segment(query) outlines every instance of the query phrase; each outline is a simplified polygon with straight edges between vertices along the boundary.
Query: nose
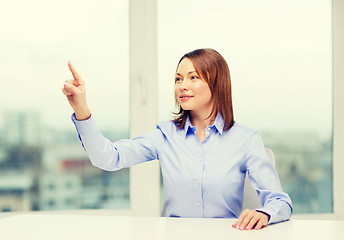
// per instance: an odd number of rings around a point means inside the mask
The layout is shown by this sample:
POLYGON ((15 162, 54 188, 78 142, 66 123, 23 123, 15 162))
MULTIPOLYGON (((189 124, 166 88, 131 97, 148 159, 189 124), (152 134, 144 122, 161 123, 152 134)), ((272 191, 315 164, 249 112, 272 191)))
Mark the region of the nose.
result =
POLYGON ((181 82, 178 87, 180 90, 185 91, 189 90, 189 86, 187 82, 187 80, 186 82, 185 80, 181 82))

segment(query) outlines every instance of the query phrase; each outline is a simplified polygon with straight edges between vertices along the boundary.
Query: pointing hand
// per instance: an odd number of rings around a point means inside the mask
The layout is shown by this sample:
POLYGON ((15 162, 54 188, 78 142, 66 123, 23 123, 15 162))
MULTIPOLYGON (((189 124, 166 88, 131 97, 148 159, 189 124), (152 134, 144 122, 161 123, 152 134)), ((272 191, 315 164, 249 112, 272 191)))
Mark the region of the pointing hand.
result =
POLYGON ((72 62, 68 62, 68 65, 71 72, 73 76, 73 79, 72 79, 65 81, 62 91, 67 97, 68 100, 72 108, 74 109, 76 117, 79 120, 84 120, 89 118, 91 114, 86 102, 86 95, 85 84, 83 80, 78 73, 74 67, 71 63, 72 62))

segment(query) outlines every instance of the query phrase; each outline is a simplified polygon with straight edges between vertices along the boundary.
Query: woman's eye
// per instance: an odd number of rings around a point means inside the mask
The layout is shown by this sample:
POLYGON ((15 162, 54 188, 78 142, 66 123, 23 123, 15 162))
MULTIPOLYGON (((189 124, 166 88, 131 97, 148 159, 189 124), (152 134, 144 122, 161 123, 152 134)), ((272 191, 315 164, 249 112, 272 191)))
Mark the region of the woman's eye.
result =
POLYGON ((199 77, 197 76, 192 76, 191 79, 199 79, 199 77))
POLYGON ((181 81, 181 78, 175 78, 175 82, 177 82, 181 81))

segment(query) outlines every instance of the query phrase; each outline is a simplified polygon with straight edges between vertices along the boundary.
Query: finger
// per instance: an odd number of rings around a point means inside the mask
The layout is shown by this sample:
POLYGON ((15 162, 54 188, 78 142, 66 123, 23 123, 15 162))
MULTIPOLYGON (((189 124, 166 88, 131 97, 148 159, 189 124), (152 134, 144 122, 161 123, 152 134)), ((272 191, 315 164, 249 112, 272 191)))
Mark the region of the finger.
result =
POLYGON ((252 217, 253 216, 248 215, 243 221, 240 226, 239 229, 242 230, 246 229, 247 226, 250 221, 251 221, 252 217))
POLYGON ((74 80, 75 80, 80 84, 84 83, 83 82, 82 78, 80 76, 70 61, 69 60, 68 65, 70 70, 73 76, 74 80))
POLYGON ((254 228, 258 230, 259 229, 260 229, 268 224, 269 219, 267 215, 263 214, 262 214, 259 221, 258 220, 256 227, 254 228))
POLYGON ((254 229, 258 230, 265 226, 267 223, 265 220, 261 219, 257 222, 257 223, 254 229))
POLYGON ((67 95, 73 95, 78 92, 78 88, 73 85, 74 84, 70 84, 67 82, 64 83, 63 92, 67 95))
POLYGON ((243 221, 246 217, 250 210, 247 209, 243 211, 239 217, 236 223, 235 222, 235 227, 238 229, 240 229, 240 227, 243 221))
POLYGON ((250 222, 253 217, 253 213, 251 211, 250 214, 249 212, 243 220, 242 223, 241 223, 239 228, 241 229, 239 230, 244 230, 247 226, 249 222, 250 222))
POLYGON ((258 215, 254 215, 256 216, 252 217, 250 221, 247 225, 245 229, 247 230, 251 230, 257 223, 260 219, 260 216, 258 215))
POLYGON ((68 97, 68 96, 72 96, 73 94, 74 93, 70 91, 65 89, 66 88, 62 88, 62 92, 68 97))
POLYGON ((72 79, 69 79, 64 82, 70 84, 75 85, 76 81, 72 79))
POLYGON ((238 219, 233 226, 235 228, 239 229, 240 225, 242 222, 245 216, 245 212, 243 212, 239 217, 238 219))
POLYGON ((240 229, 240 226, 244 218, 239 219, 241 218, 239 218, 232 226, 234 228, 240 229))

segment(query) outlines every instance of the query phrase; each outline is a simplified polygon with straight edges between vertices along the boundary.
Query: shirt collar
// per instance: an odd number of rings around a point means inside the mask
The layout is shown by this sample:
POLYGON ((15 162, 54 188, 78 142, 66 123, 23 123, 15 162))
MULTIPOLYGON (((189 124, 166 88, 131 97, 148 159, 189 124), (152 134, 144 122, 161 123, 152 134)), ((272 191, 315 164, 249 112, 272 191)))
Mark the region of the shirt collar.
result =
POLYGON ((214 125, 219 133, 221 134, 219 135, 222 135, 224 126, 224 120, 222 116, 222 114, 218 113, 214 123, 214 125))
POLYGON ((192 126, 190 118, 190 117, 188 114, 184 127, 185 138, 190 130, 190 132, 195 132, 197 128, 194 126, 192 126))
MULTIPOLYGON (((218 113, 216 118, 215 119, 214 124, 208 127, 215 127, 220 134, 221 135, 222 135, 224 126, 224 121, 222 115, 219 113, 218 113)), ((194 132, 198 129, 196 128, 198 127, 192 126, 190 118, 190 115, 188 115, 186 121, 184 128, 184 132, 186 137, 189 131, 194 132)))

